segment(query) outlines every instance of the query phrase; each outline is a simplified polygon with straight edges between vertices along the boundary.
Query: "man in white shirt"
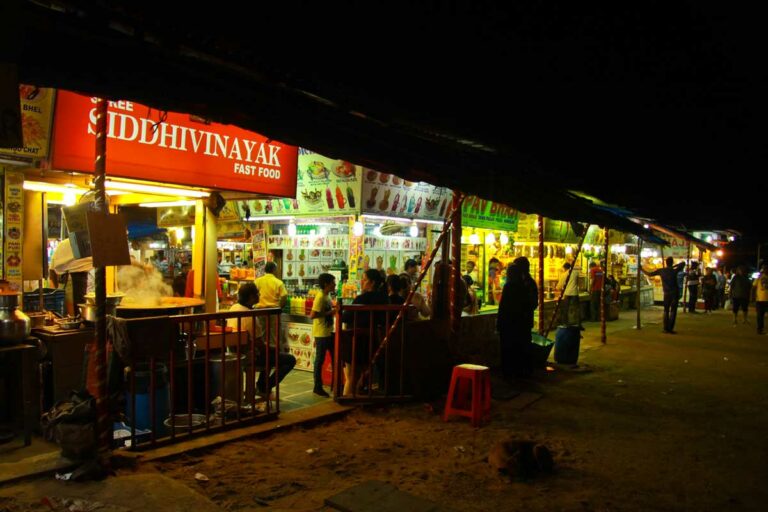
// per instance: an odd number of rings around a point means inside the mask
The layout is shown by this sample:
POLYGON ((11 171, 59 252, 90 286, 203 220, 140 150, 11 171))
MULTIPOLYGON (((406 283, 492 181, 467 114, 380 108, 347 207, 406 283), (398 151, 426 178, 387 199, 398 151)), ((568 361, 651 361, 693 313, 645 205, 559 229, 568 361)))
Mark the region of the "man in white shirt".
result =
POLYGON ((577 319, 577 324, 581 329, 581 316, 578 285, 579 271, 579 267, 575 267, 571 270, 573 264, 566 262, 563 266, 563 271, 559 280, 557 287, 563 298, 560 308, 560 323, 566 325, 570 325, 569 317, 575 315, 577 319), (572 310, 574 312, 569 314, 572 310))

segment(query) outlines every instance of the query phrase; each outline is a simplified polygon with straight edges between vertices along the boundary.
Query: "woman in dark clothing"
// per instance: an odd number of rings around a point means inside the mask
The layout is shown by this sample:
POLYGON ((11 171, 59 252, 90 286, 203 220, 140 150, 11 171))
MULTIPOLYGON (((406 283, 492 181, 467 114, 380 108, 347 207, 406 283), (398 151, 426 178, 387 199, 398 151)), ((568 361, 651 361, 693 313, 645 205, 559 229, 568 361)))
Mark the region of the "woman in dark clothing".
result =
POLYGON ((391 275, 386 278, 386 283, 389 301, 392 304, 403 304, 406 298, 401 295, 402 282, 400 276, 396 275, 391 275))
MULTIPOLYGON (((354 358, 356 366, 356 373, 360 374, 360 367, 368 365, 371 356, 376 350, 378 346, 378 328, 384 324, 386 314, 382 312, 373 313, 365 312, 356 313, 348 310, 342 313, 342 320, 346 325, 348 329, 353 329, 355 340, 355 351, 354 358), (372 317, 374 322, 374 341, 370 344, 370 321, 372 317)), ((369 269, 363 273, 361 280, 362 293, 353 300, 353 304, 375 305, 391 304, 384 290, 383 279, 380 272, 374 269, 369 269)), ((345 364, 344 368, 345 382, 343 395, 351 395, 352 388, 358 376, 352 376, 352 336, 347 334, 341 338, 342 344, 340 348, 341 357, 345 364)))
POLYGON ((530 375, 531 370, 529 347, 531 340, 531 330, 533 326, 533 312, 537 306, 530 286, 520 265, 515 263, 507 267, 507 280, 503 289, 497 317, 497 329, 500 335, 501 358, 503 375, 508 379, 530 375))

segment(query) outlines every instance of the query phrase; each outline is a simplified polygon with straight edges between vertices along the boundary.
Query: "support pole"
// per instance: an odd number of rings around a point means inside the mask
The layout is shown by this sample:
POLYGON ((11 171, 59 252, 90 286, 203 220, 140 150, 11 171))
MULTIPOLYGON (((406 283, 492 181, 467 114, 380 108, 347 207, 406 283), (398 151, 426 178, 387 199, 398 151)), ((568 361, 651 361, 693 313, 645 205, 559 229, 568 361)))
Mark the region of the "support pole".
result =
MULTIPOLYGON (((96 330, 96 348, 94 352, 97 387, 96 405, 97 413, 97 422, 96 427, 98 446, 98 457, 103 466, 108 464, 111 445, 111 424, 109 416, 107 378, 106 321, 106 276, 105 267, 95 267, 96 330)), ((98 97, 96 104, 96 129, 94 179, 95 200, 94 205, 96 212, 104 215, 108 215, 105 193, 107 135, 107 100, 98 97)))
POLYGON ((465 297, 458 297, 459 291, 463 289, 462 285, 461 266, 461 210, 458 206, 461 199, 460 193, 454 190, 452 201, 453 209, 451 233, 451 258, 453 263, 452 268, 450 301, 451 315, 451 327, 454 334, 459 334, 461 326, 461 318, 465 297))
POLYGON ((604 230, 605 264, 605 268, 603 268, 603 281, 601 289, 600 298, 601 334, 601 342, 606 345, 607 339, 606 325, 607 321, 607 310, 605 297, 608 272, 608 268, 609 234, 609 228, 605 226, 604 230))
MULTIPOLYGON (((550 320, 548 327, 543 334, 544 337, 547 337, 552 328, 552 327, 558 316, 559 309, 564 295, 565 289, 568 286, 573 270, 576 266, 584 242, 589 230, 589 225, 587 225, 583 235, 578 245, 576 253, 574 255, 572 268, 569 271, 562 292, 556 303, 554 312, 552 317, 550 320)), ((581 314, 580 305, 579 303, 579 315, 581 314)))
POLYGON ((687 275, 690 271, 691 245, 690 241, 687 241, 687 248, 686 267, 687 271, 686 272, 686 278, 683 284, 683 295, 682 293, 683 301, 683 311, 686 312, 687 310, 687 275))
POLYGON ((636 312, 636 329, 641 329, 641 302, 640 293, 641 271, 642 273, 640 256, 642 249, 642 238, 638 237, 638 243, 637 266, 637 291, 635 300, 636 312))
POLYGON ((538 326, 538 331, 541 336, 544 332, 544 269, 544 264, 545 260, 544 255, 544 218, 542 215, 538 215, 538 219, 539 253, 539 276, 538 299, 538 313, 539 317, 538 326))

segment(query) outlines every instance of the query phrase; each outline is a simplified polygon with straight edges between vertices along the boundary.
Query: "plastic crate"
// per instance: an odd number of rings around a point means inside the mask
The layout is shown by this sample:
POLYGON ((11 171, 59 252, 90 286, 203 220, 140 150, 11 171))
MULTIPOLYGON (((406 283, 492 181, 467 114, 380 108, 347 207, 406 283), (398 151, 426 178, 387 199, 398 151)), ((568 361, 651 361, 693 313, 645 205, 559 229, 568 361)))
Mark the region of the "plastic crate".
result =
MULTIPOLYGON (((53 311, 63 316, 65 314, 64 310, 65 306, 65 290, 61 289, 43 288, 43 301, 45 310, 53 311)), ((40 311, 39 302, 39 290, 23 293, 23 310, 26 312, 40 311)))

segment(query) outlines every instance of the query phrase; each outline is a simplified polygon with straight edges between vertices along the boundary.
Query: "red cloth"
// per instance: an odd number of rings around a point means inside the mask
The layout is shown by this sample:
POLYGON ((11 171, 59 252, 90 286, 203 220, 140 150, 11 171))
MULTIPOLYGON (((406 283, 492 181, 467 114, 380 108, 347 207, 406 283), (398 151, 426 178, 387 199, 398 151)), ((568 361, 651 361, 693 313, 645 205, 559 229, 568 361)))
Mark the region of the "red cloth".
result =
POLYGON ((591 291, 596 292, 601 291, 603 287, 604 271, 599 265, 590 269, 591 287, 591 291))

